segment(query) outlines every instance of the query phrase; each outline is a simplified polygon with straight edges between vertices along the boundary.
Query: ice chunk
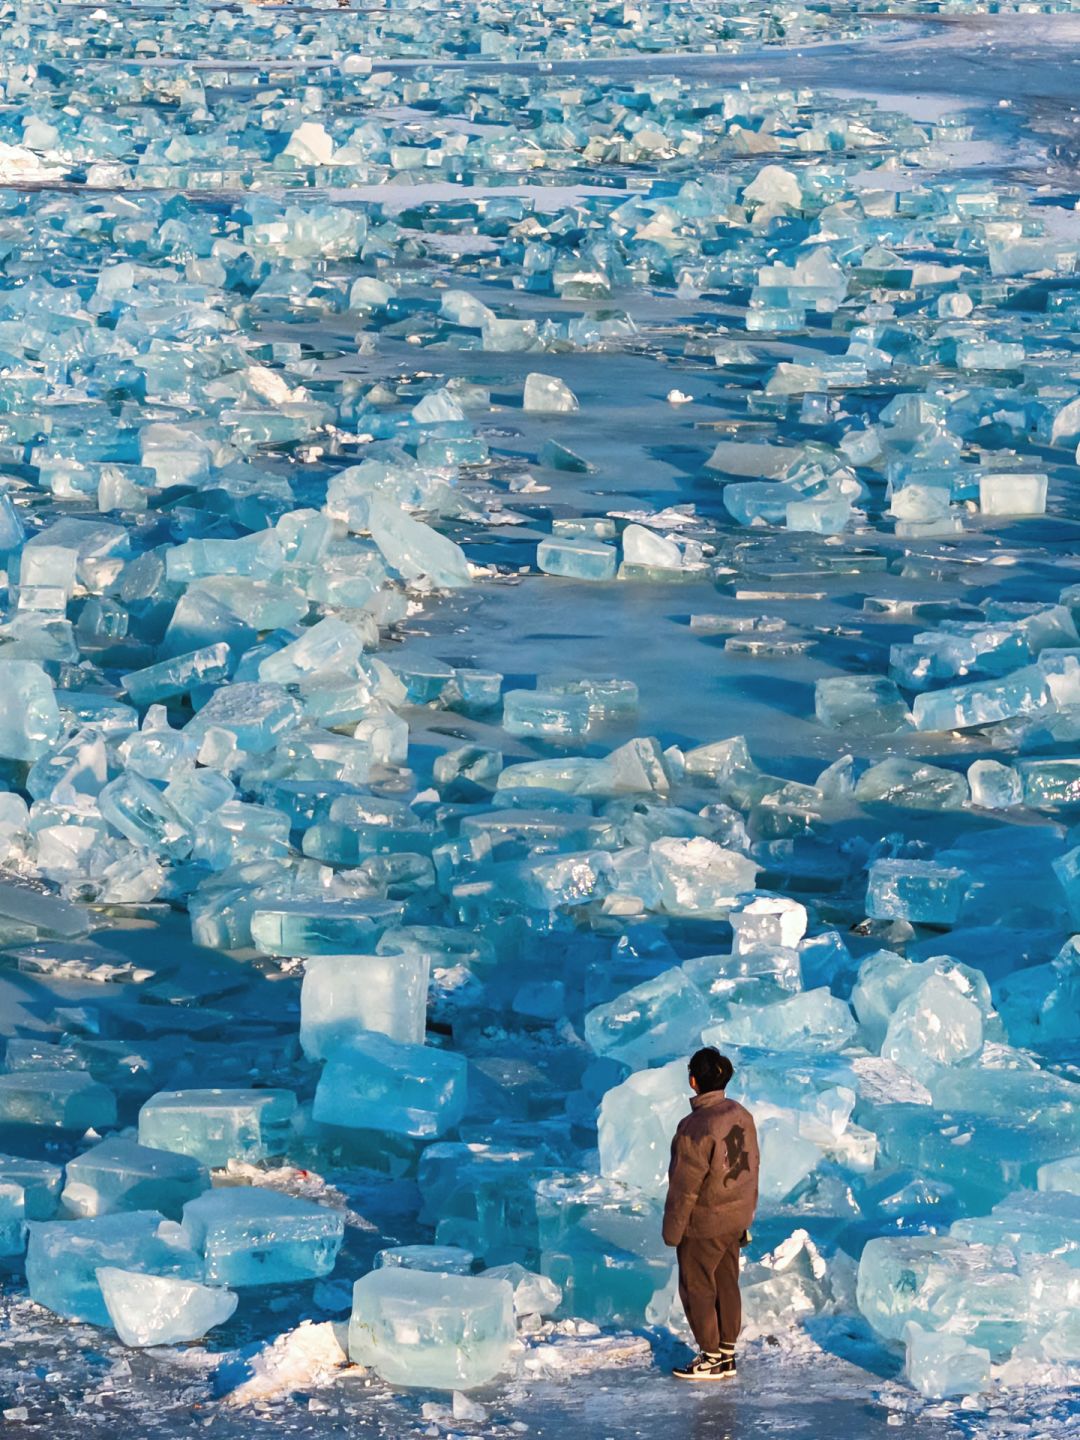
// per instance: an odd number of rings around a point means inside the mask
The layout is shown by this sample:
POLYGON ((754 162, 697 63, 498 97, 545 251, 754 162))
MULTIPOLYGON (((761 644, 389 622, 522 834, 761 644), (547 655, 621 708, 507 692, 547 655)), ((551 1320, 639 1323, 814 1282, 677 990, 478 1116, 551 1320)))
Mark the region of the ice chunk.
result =
POLYGON ((461 548, 447 537, 405 513, 395 503, 373 498, 369 513, 369 528, 372 536, 386 560, 406 581, 415 582, 423 580, 438 588, 455 589, 470 585, 472 578, 468 563, 461 548))
POLYGON ((425 1032, 428 984, 428 957, 412 948, 401 952, 372 955, 327 955, 307 959, 301 995, 301 1043, 310 1059, 326 1058, 343 1042, 365 1031, 378 1032, 400 1041, 422 1044, 425 1032))
POLYGON ((653 1195, 663 1192, 666 1187, 671 1138, 678 1123, 689 1110, 689 1094, 685 1059, 680 1059, 658 1069, 639 1071, 606 1092, 601 1103, 598 1125, 600 1168, 605 1177, 623 1182, 653 1195))
POLYGON ((854 1039, 857 1027, 848 1005, 824 988, 800 993, 764 1006, 736 1005, 727 1016, 706 1027, 702 1034, 703 1044, 711 1045, 757 1046, 779 1050, 802 1050, 824 1052, 842 1049, 854 1039))
POLYGON ((905 1373, 912 1385, 928 1398, 941 1399, 950 1396, 977 1394, 989 1386, 991 1357, 988 1350, 969 1345, 962 1337, 924 1329, 915 1322, 910 1322, 905 1329, 906 1356, 905 1373))
POLYGON ((674 967, 652 980, 630 989, 611 1002, 592 1008, 585 1016, 585 1038, 597 1054, 609 1056, 626 1064, 640 1066, 668 1059, 695 1050, 703 1027, 710 1018, 709 1008, 701 993, 680 968, 674 967))
POLYGON ((60 734, 61 722, 53 686, 41 666, 30 660, 0 659, 0 757, 12 760, 33 761, 44 755, 60 734))
POLYGON ((123 1343, 132 1347, 182 1344, 199 1339, 211 1329, 227 1321, 237 1309, 238 1297, 228 1290, 173 1277, 152 1275, 110 1266, 97 1268, 96 1275, 110 1320, 123 1343))
POLYGON ((103 1326, 109 1324, 109 1315, 97 1276, 98 1269, 108 1267, 194 1279, 201 1277, 201 1262, 187 1242, 179 1226, 155 1212, 133 1211, 80 1220, 31 1223, 25 1272, 32 1300, 61 1316, 103 1326))
POLYGON ((1037 1174, 1038 1190, 1045 1192, 1063 1191, 1080 1196, 1080 1154, 1072 1154, 1059 1160, 1053 1161, 1039 1167, 1037 1174))
POLYGON ((56 1212, 63 1176, 61 1168, 48 1162, 0 1154, 0 1185, 19 1188, 23 1193, 23 1212, 27 1220, 47 1220, 52 1218, 56 1212))
POLYGON ((537 551, 537 567, 546 574, 585 581, 608 581, 615 577, 617 565, 617 552, 614 547, 599 540, 554 538, 540 542, 537 551))
POLYGON ((656 888, 657 908, 670 915, 723 918, 734 904, 740 894, 753 890, 759 869, 755 861, 703 837, 684 839, 671 837, 655 841, 649 847, 649 866, 656 888))
POLYGON ((470 1274, 474 1265, 474 1255, 461 1247, 437 1244, 433 1245, 409 1245, 392 1247, 379 1251, 375 1258, 375 1268, 392 1268, 396 1267, 451 1274, 470 1274))
POLYGON ((972 804, 982 809, 1010 809, 1024 802, 1021 775, 1012 767, 993 760, 980 760, 972 763, 967 772, 972 804))
POLYGON ((548 1277, 529 1270, 516 1262, 505 1265, 489 1267, 482 1272, 485 1279, 507 1281, 513 1288, 515 1314, 549 1316, 554 1314, 562 1301, 561 1288, 548 1277))
POLYGON ((210 1191, 184 1205, 182 1228, 187 1241, 204 1259, 205 1279, 236 1287, 291 1283, 327 1275, 334 1267, 344 1236, 344 1212, 259 1186, 231 1186, 210 1191))
POLYGON ((756 1007, 770 1004, 802 989, 802 968, 799 950, 776 946, 763 947, 724 955, 700 956, 684 963, 682 969, 708 999, 712 1015, 718 1018, 728 1016, 743 1006, 756 1007))
POLYGON ((139 1112, 139 1144, 192 1156, 212 1168, 223 1168, 231 1158, 257 1162, 285 1152, 296 1105, 295 1095, 289 1090, 209 1089, 159 1092, 146 1101, 139 1112))
POLYGON ((369 1367, 390 1384, 441 1389, 469 1389, 487 1382, 506 1369, 516 1337, 513 1288, 507 1280, 437 1274, 401 1268, 373 1270, 356 1282, 349 1332, 349 1356, 353 1362, 369 1367))
POLYGON ((841 729, 848 733, 862 735, 893 733, 910 725, 910 713, 896 685, 885 677, 856 675, 830 677, 818 680, 815 685, 815 712, 819 723, 831 729, 841 729))
POLYGON ((1036 516, 1044 514, 1046 509, 1048 478, 1045 473, 983 472, 979 479, 979 508, 983 514, 997 516, 1036 516))
POLYGON ((1005 678, 952 687, 917 695, 913 703, 912 714, 916 729, 923 731, 941 731, 970 728, 1034 714, 1046 706, 1051 697, 1044 673, 1034 665, 1014 671, 1005 678))
POLYGON ((969 882, 967 874, 961 869, 923 860, 886 859, 873 862, 869 872, 867 895, 867 912, 874 919, 903 919, 916 923, 949 926, 958 920, 969 882))
POLYGON ((733 953, 742 954, 768 947, 781 947, 788 950, 796 948, 805 935, 808 917, 806 908, 798 902, 783 896, 759 895, 750 901, 732 910, 729 917, 733 932, 733 953))
POLYGON ((0 1075, 0 1121, 7 1124, 49 1127, 74 1131, 109 1128, 117 1123, 116 1098, 111 1090, 96 1081, 86 1071, 36 1070, 21 1070, 11 1074, 0 1075))
POLYGON ((964 991, 963 977, 948 973, 932 975, 898 1005, 890 1020, 881 1053, 924 1081, 931 1077, 938 1066, 954 1064, 977 1056, 983 1045, 983 1016, 979 1007, 964 991))
POLYGON ((321 1123, 349 1128, 374 1130, 419 1138, 433 1138, 458 1125, 466 1105, 466 1063, 462 1055, 429 1047, 398 1042, 378 1033, 355 1034, 335 1047, 326 1063, 316 1091, 312 1115, 321 1123))
POLYGON ((576 412, 579 408, 578 400, 566 384, 559 378, 538 372, 531 372, 526 377, 523 396, 523 407, 526 412, 543 413, 559 413, 576 412))
POLYGON ((117 1136, 103 1142, 68 1162, 62 1200, 67 1210, 77 1217, 90 1217, 120 1210, 156 1210, 170 1219, 179 1220, 185 1203, 210 1187, 210 1178, 204 1166, 192 1157, 150 1148, 117 1136))

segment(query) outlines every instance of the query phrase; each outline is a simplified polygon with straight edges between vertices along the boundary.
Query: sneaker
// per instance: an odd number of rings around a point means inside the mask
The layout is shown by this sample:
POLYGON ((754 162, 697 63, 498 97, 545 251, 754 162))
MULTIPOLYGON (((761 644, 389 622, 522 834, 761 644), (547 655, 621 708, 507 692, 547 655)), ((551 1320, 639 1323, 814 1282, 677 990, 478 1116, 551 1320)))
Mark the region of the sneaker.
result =
POLYGON ((696 1381, 721 1381, 736 1378, 736 1365, 733 1351, 724 1351, 713 1354, 702 1352, 687 1364, 673 1369, 672 1373, 675 1378, 696 1381))

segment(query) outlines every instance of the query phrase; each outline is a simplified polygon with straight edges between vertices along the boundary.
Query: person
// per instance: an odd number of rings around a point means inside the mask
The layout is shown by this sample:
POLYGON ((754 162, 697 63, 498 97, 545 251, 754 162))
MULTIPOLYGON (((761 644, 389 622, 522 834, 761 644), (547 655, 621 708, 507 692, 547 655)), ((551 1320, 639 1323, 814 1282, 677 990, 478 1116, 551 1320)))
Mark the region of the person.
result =
POLYGON ((692 1361, 672 1371, 676 1378, 695 1381, 731 1380, 736 1375, 735 1346, 742 1325, 739 1280, 740 1247, 748 1241, 758 1197, 759 1151, 754 1120, 747 1110, 724 1093, 734 1073, 732 1062, 712 1046, 698 1050, 688 1064, 692 1111, 678 1125, 672 1144, 668 1188, 663 1220, 663 1241, 676 1249, 680 1298, 700 1353, 692 1361))

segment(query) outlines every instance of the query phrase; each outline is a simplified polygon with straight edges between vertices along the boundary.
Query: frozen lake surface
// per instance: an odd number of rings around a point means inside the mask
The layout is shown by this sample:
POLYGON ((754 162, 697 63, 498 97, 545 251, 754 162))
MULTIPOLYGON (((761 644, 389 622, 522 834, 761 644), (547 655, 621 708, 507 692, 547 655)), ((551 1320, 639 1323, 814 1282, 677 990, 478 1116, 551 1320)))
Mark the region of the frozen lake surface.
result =
MULTIPOLYGON (((0 1036, 0 1412, 13 1436, 448 1436, 852 1440, 1065 1440, 1077 1422, 1080 925, 1080 361, 1076 360, 1080 18, 1066 14, 931 15, 702 4, 498 7, 48 6, 6 15, 0 41, 0 553, 0 1036), (59 1165, 117 1134, 194 1157, 225 1185, 286 1191, 338 1226, 326 1265, 308 1238, 284 1258, 267 1239, 268 1285, 234 1281, 186 1216, 173 1264, 121 1237, 105 1264, 237 1286, 237 1312, 209 1333, 135 1348, 88 1319, 101 1277, 75 1296, 73 1239, 45 1276, 24 1273, 25 1221, 49 1223, 58 1198, 34 1200, 21 1161, 59 1165), (681 1104, 680 1061, 704 1033, 738 1058, 738 1086, 767 1129, 763 1205, 745 1273, 748 1324, 737 1386, 703 1394, 668 1378, 685 1342, 656 1225, 660 1144, 681 1104), (448 1390, 393 1387, 345 1356, 352 1285, 386 1248, 462 1244, 488 1266, 520 1261, 563 1286, 558 1314, 524 1317, 499 1370, 454 1410, 448 1390), (207 1088, 287 1092, 283 1126, 247 1119, 223 1140, 147 1100, 207 1088), (959 1346, 974 1382, 904 1358, 907 1319, 959 1346), (515 1156, 505 1188, 457 1150, 458 1181, 422 1157, 433 1141, 515 1156), (937 1271, 872 1259, 926 1234, 948 1256, 937 1271), (378 1092, 363 1035, 385 1033, 400 1067, 378 1092), (461 1065, 435 1099, 410 1087, 445 1055, 461 1065)), ((56 1219, 184 1205, 163 1188, 146 1204, 71 1187, 56 1219)))

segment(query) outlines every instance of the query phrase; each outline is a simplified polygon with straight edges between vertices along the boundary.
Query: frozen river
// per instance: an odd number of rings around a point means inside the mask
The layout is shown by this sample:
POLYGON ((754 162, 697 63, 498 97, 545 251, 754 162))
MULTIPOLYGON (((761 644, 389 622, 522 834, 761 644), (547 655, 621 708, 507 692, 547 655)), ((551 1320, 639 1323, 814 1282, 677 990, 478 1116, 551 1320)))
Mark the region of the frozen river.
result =
MULTIPOLYGON (((2 877, 71 904, 37 916, 0 894, 0 1019, 8 1077, 37 1076, 0 1117, 0 1151, 63 1165, 103 1133, 135 1136, 140 1105, 162 1090, 283 1086, 300 1100, 289 1143, 231 1179, 284 1188, 344 1214, 344 1243, 332 1278, 252 1288, 205 1342, 139 1348, 30 1298, 17 1243, 0 1263, 0 1412, 13 1436, 434 1437, 738 1440, 1063 1440, 1075 1425, 1077 1236, 974 1229, 1007 1195, 1055 1189, 1038 1171, 1077 1152, 1076 951, 1044 979, 1080 915, 1078 880, 1063 857, 1077 843, 1080 577, 1076 317, 1080 16, 869 17, 838 6, 828 23, 763 47, 743 15, 720 46, 696 4, 674 54, 662 35, 583 56, 572 24, 545 58, 495 16, 482 55, 460 54, 457 8, 373 61, 375 81, 311 41, 324 10, 207 6, 174 28, 169 7, 59 7, 5 31, 0 197, 0 436, 7 571, 0 654, 17 717, 0 722, 2 877), (694 835, 756 860, 759 889, 808 907, 800 986, 826 1007, 784 1031, 773 1004, 712 1009, 717 1041, 744 1053, 751 1101, 776 1122, 770 1185, 746 1279, 755 1289, 738 1387, 702 1394, 667 1378, 682 1350, 659 1293, 635 1311, 616 1280, 565 1278, 560 1245, 525 1243, 506 1217, 491 1264, 521 1257, 590 1294, 589 1324, 527 1322, 503 1376, 468 1392, 484 1412, 452 1414, 446 1392, 393 1389, 360 1367, 298 1360, 246 1403, 229 1403, 270 1342, 308 1320, 346 1336, 351 1285, 382 1249, 436 1238, 413 1133, 354 1129, 300 1020, 304 943, 261 944, 254 916, 343 904, 369 941, 402 925, 436 980, 416 1038, 468 1062, 470 1107, 431 1137, 553 1148, 538 1166, 630 1181, 655 1203, 628 1109, 617 1160, 595 1118, 631 1075, 685 1053, 583 1016, 636 984, 731 947, 728 909, 640 855, 694 835), (987 1385, 939 1400, 911 1388, 883 1297, 855 1296, 855 1259, 869 1236, 948 1231, 955 1221, 1025 1293, 1022 1317, 991 1288, 962 1297, 946 1330, 987 1348, 987 1385), (891 1022, 907 990, 852 1000, 859 965, 876 949, 962 961, 965 1012, 905 1037, 891 1022), (939 857, 971 886, 952 914, 870 907, 866 870, 939 857), (208 738, 200 710, 254 680, 288 693, 293 730, 225 713, 208 738), (44 1074, 72 1069, 119 1100, 72 1125, 43 1108, 44 1074), (426 556, 397 543, 375 500, 422 514, 461 549, 426 556), (819 1114, 880 1055, 918 1096, 861 1089, 825 1139, 819 1114), (1003 714, 964 694, 950 723, 921 723, 946 687, 1001 681, 1003 714), (639 736, 662 783, 612 781, 601 760, 639 736), (882 682, 830 721, 827 682, 847 675, 882 682), (572 391, 572 410, 522 407, 536 371, 572 391), (295 652, 314 622, 330 617, 364 641, 326 630, 333 661, 295 652), (756 767, 729 769, 698 748, 742 736, 756 767), (56 528, 72 517, 119 527, 83 551, 56 528), (537 325, 528 348, 490 343, 494 316, 537 325), (280 534, 273 562, 212 547, 280 534), (304 118, 328 129, 305 140, 285 162, 278 140, 304 118), (1046 501, 1017 514, 1012 478, 1033 476, 1046 501), (789 1093, 803 1066, 822 1104, 812 1116, 789 1093), (489 677, 527 716, 474 701, 489 677), (35 26, 57 23, 57 53, 35 52, 35 26), (388 474, 348 482, 340 473, 375 457, 388 474), (821 241, 826 275, 793 270, 821 241), (808 1240, 789 1270, 782 1246, 793 1230, 808 1240), (531 714, 532 693, 554 697, 555 720, 531 714), (151 667, 200 654, 178 680, 151 667), (624 681, 614 702, 580 686, 624 681)), ((649 1289, 663 1258, 619 1229, 599 1265, 649 1289)))

